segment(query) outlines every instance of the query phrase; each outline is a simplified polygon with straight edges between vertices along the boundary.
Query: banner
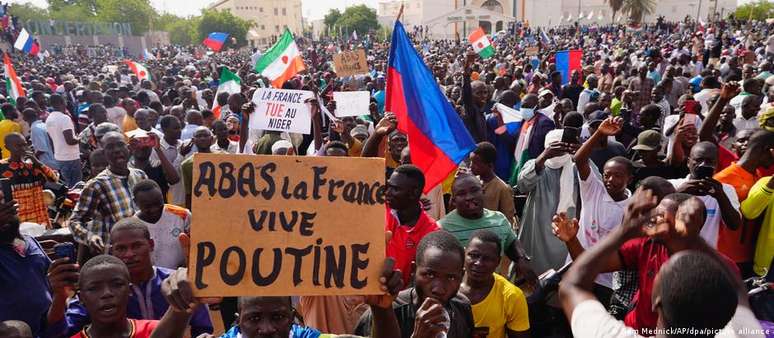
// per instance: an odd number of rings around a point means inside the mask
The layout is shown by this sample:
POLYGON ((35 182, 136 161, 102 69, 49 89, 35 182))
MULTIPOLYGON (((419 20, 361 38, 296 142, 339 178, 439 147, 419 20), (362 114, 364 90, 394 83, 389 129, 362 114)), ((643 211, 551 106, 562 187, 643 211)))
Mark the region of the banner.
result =
POLYGON ((252 101, 256 105, 254 113, 250 115, 249 124, 249 129, 254 130, 269 130, 307 134, 311 134, 311 115, 309 106, 304 102, 308 99, 314 97, 313 93, 309 91, 266 88, 260 88, 255 91, 252 101))
POLYGON ((347 51, 339 53, 333 56, 333 58, 336 74, 340 77, 345 77, 360 74, 365 74, 369 72, 369 70, 364 49, 359 49, 355 51, 347 51))
POLYGON ((189 260, 189 277, 194 286, 194 296, 201 297, 259 295, 266 296, 313 295, 356 295, 381 294, 379 280, 385 255, 384 158, 346 158, 212 154, 198 153, 194 155, 192 190, 192 211, 198 215, 191 225, 191 248, 189 260))
POLYGON ((535 46, 531 46, 533 47, 527 47, 525 51, 526 52, 526 56, 533 56, 537 55, 539 51, 539 47, 535 46))
POLYGON ((333 99, 336 103, 335 115, 338 117, 369 115, 370 93, 367 91, 356 91, 354 92, 333 92, 333 99))

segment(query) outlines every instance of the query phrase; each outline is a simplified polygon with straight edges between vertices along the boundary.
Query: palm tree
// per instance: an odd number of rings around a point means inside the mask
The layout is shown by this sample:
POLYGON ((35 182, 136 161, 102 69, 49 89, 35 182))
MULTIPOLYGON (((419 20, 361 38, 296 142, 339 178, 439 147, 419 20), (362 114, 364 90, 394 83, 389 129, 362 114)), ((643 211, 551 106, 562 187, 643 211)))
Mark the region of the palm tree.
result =
POLYGON ((640 23, 643 17, 654 12, 656 5, 656 0, 624 0, 623 5, 621 9, 622 13, 627 13, 631 22, 636 23, 640 23))
POLYGON ((621 10, 621 8, 623 5, 624 0, 606 0, 612 10, 612 22, 615 22, 616 13, 621 10))

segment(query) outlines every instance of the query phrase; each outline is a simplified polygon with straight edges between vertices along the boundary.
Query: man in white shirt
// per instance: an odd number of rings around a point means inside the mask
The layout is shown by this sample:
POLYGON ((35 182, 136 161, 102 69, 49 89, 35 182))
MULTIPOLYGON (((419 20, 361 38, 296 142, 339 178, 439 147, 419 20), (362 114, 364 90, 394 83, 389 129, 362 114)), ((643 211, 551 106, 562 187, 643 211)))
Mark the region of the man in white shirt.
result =
MULTIPOLYGON (((170 115, 165 115, 160 120, 160 126, 164 136, 159 140, 161 149, 164 154, 173 166, 178 169, 178 173, 181 177, 180 166, 185 157, 180 154, 181 141, 179 141, 181 133, 181 124, 177 117, 170 115)), ((171 204, 181 206, 185 206, 185 192, 182 181, 170 186, 169 188, 167 201, 171 204)), ((151 164, 155 166, 159 164, 160 160, 154 151, 150 158, 151 164)))
MULTIPOLYGON (((631 194, 626 187, 630 182, 633 176, 633 165, 628 159, 621 157, 614 157, 605 163, 601 176, 593 170, 589 158, 594 148, 603 140, 620 132, 623 122, 621 118, 608 118, 601 123, 594 133, 579 149, 574 156, 575 164, 578 170, 580 181, 580 194, 582 205, 579 221, 580 228, 577 236, 580 243, 585 249, 591 248, 604 238, 615 228, 620 225, 623 218, 624 211, 629 202, 631 194)), ((595 282, 606 289, 597 287, 599 297, 608 300, 612 292, 612 273, 601 274, 595 282)))
POLYGON ((712 76, 708 76, 703 78, 700 85, 702 89, 698 93, 694 94, 694 99, 700 103, 701 107, 701 111, 702 115, 706 115, 711 107, 708 106, 707 102, 714 96, 718 95, 720 92, 720 83, 716 77, 712 76))
POLYGON ((80 158, 80 153, 74 125, 70 116, 64 113, 66 110, 66 104, 64 98, 57 94, 50 96, 49 102, 55 111, 51 112, 46 120, 46 130, 52 140, 54 151, 54 158, 57 162, 62 178, 68 187, 72 187, 82 179, 82 170, 80 158))
POLYGON ((154 265, 171 269, 175 269, 185 264, 185 257, 178 240, 178 235, 189 230, 191 218, 191 212, 184 208, 164 203, 161 190, 157 183, 152 180, 143 180, 134 185, 132 189, 133 200, 139 211, 134 215, 147 226, 154 244, 152 255, 154 265))
POLYGON ((107 111, 107 117, 108 121, 118 126, 123 130, 123 123, 127 113, 125 109, 119 106, 116 106, 116 101, 112 96, 106 95, 103 100, 105 106, 107 111))
POLYGON ((678 191, 696 196, 704 203, 706 210, 706 218, 700 233, 701 237, 713 248, 717 246, 717 241, 721 218, 727 227, 733 230, 737 229, 741 224, 741 217, 739 212, 740 202, 733 186, 721 183, 712 178, 717 166, 717 156, 718 150, 716 144, 709 142, 699 142, 691 149, 687 163, 690 173, 686 178, 669 180, 678 191))
POLYGON ((761 105, 763 101, 763 96, 759 95, 746 95, 741 101, 740 109, 733 121, 733 123, 737 131, 748 129, 755 129, 760 127, 757 117, 761 109, 761 105))
POLYGON ((589 103, 593 95, 599 93, 597 90, 598 80, 596 76, 592 74, 587 77, 588 88, 584 89, 580 94, 578 100, 577 111, 582 113, 587 103, 589 103))

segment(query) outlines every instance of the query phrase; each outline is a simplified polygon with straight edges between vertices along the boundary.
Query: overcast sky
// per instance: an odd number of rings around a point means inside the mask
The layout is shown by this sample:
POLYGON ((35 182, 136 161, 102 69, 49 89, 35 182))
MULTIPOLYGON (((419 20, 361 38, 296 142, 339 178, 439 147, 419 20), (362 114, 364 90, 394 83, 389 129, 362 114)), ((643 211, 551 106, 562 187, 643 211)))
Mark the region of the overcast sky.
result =
MULTIPOLYGON (((322 18, 329 9, 334 8, 344 9, 345 7, 358 4, 366 4, 375 9, 379 0, 302 0, 303 6, 303 16, 313 20, 322 18)), ((151 0, 151 2, 158 10, 171 13, 180 16, 197 15, 201 9, 216 1, 214 0, 151 0)), ((31 2, 39 6, 46 6, 46 0, 10 0, 11 3, 18 3, 31 2)), ((741 3, 751 2, 755 0, 737 0, 741 3)))
MULTIPOLYGON (((320 19, 332 8, 336 8, 343 9, 348 6, 360 4, 366 4, 375 9, 379 0, 302 0, 303 6, 302 14, 306 17, 313 19, 320 19)), ((210 4, 215 2, 215 0, 149 0, 158 10, 171 13, 180 16, 194 15, 199 14, 200 9, 207 7, 210 4)), ((46 6, 46 0, 10 0, 9 3, 21 3, 30 2, 39 6, 46 6)))

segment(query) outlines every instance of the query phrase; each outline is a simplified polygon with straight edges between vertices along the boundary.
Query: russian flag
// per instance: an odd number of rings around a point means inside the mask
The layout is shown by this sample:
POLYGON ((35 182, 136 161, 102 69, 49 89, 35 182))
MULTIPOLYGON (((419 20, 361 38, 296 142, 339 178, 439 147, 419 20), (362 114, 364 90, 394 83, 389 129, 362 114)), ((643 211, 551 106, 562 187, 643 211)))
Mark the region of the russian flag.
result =
POLYGON ((433 75, 417 52, 400 22, 396 21, 393 32, 388 64, 385 111, 393 112, 397 116, 399 130, 407 135, 413 164, 424 172, 426 183, 423 191, 427 192, 442 182, 475 147, 473 139, 456 112, 442 93, 433 75))
POLYGON ((570 50, 560 51, 556 53, 555 58, 556 70, 560 72, 562 76, 562 84, 566 84, 570 81, 570 76, 573 70, 581 71, 581 63, 583 55, 583 49, 577 50, 570 50))
POLYGON ((40 49, 39 45, 27 31, 23 28, 19 34, 14 44, 15 48, 29 54, 33 55, 37 55, 40 49))
POLYGON ((213 32, 208 35, 202 43, 211 49, 216 52, 220 51, 229 35, 228 33, 217 32, 213 32))

